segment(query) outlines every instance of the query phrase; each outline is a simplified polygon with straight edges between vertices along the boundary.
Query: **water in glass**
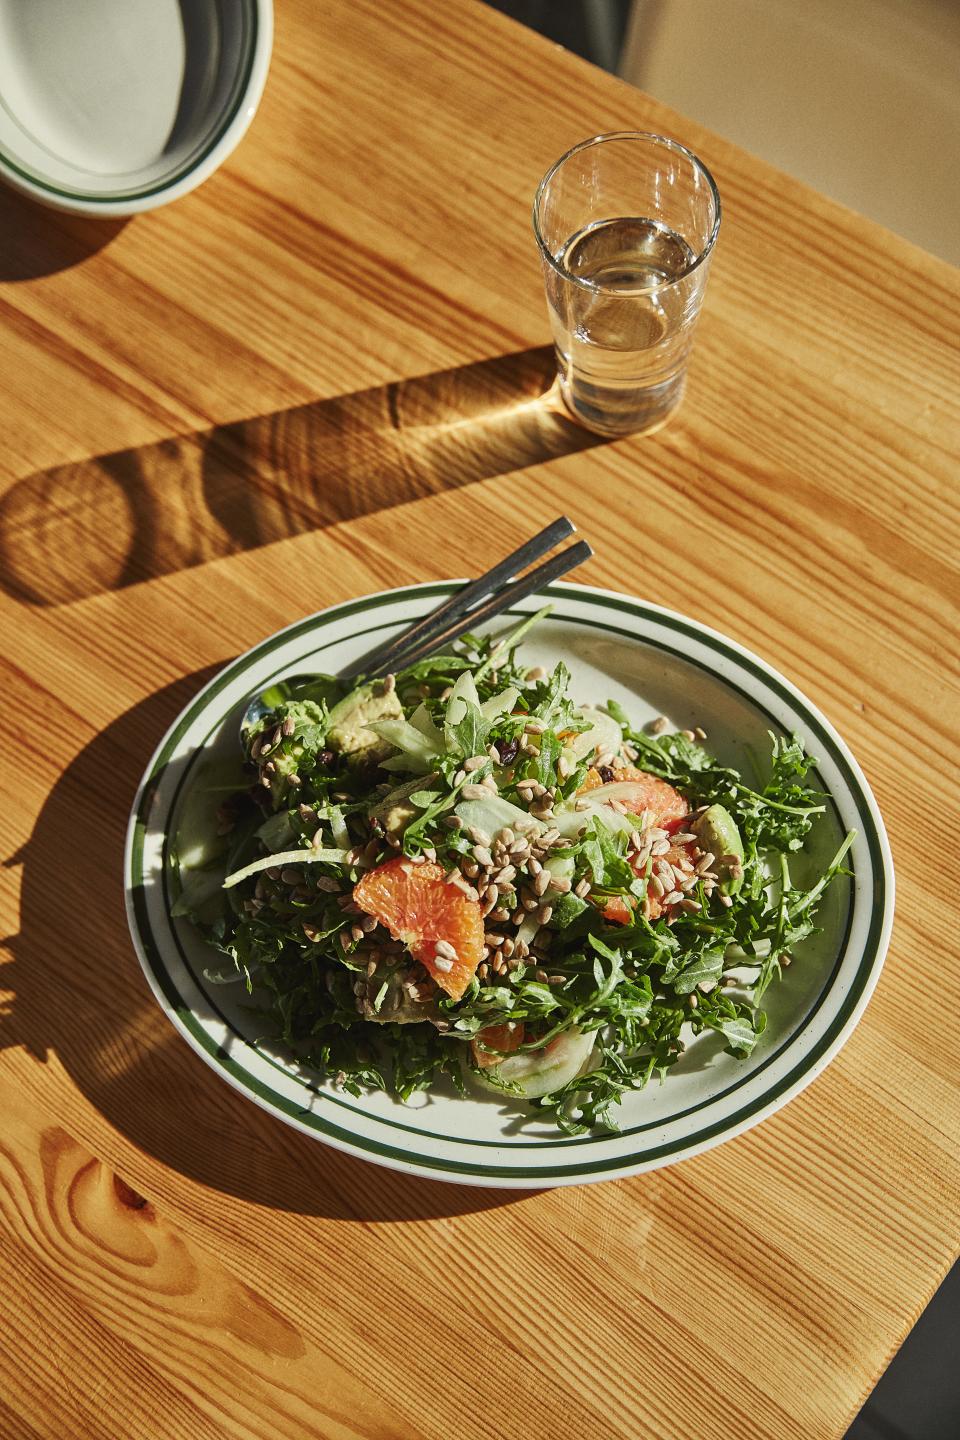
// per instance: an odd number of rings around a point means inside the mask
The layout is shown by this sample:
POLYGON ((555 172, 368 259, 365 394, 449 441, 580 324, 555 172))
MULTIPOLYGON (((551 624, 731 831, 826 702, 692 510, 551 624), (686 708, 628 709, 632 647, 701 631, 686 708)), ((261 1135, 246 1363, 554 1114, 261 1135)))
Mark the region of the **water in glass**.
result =
POLYGON ((555 258, 566 276, 576 277, 574 283, 556 271, 546 274, 549 309, 557 352, 560 381, 568 406, 593 428, 617 433, 648 431, 662 425, 680 401, 704 277, 695 266, 696 256, 681 236, 661 222, 644 217, 622 217, 597 221, 570 236, 555 258))

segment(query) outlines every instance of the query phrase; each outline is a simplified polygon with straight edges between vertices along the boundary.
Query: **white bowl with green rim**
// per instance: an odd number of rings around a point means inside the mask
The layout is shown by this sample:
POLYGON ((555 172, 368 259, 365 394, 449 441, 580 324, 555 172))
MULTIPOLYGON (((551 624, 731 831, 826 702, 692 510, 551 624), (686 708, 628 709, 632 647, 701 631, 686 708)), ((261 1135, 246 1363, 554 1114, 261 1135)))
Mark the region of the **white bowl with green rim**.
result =
POLYGON ((124 216, 155 208, 188 193, 210 175, 235 148, 253 118, 265 84, 272 46, 273 0, 78 0, 0 0, 0 175, 9 185, 54 208, 94 216, 124 216))
POLYGON ((812 781, 831 801, 808 841, 811 866, 827 864, 847 830, 858 834, 846 861, 852 873, 833 882, 819 913, 820 933, 798 946, 793 965, 764 998, 769 1023, 749 1061, 723 1054, 709 1034, 694 1041, 663 1083, 626 1096, 620 1112, 621 1133, 563 1137, 544 1118, 498 1097, 459 1098, 451 1091, 431 1092, 407 1106, 379 1091, 354 1099, 305 1069, 281 1046, 262 1039, 262 1020, 250 1014, 243 986, 210 983, 203 971, 220 963, 185 919, 171 919, 171 841, 181 804, 199 765, 236 747, 238 722, 248 696, 287 674, 337 670, 397 634, 465 582, 453 581, 387 591, 343 604, 291 625, 232 662, 195 697, 164 737, 147 768, 130 817, 125 863, 127 912, 135 947, 157 1000, 184 1037, 220 1076, 279 1119, 342 1150, 398 1170, 448 1181, 505 1188, 537 1188, 622 1177, 675 1162, 738 1135, 795 1097, 833 1058, 858 1023, 881 970, 892 924, 894 885, 892 862, 881 816, 860 768, 829 722, 786 678, 738 644, 690 619, 641 600, 589 587, 561 583, 512 607, 510 616, 530 615, 548 599, 554 612, 528 635, 521 654, 533 665, 569 665, 574 696, 589 703, 617 699, 639 725, 663 713, 680 729, 702 724, 717 755, 750 777, 756 756, 769 756, 769 733, 798 732, 817 761, 812 781))

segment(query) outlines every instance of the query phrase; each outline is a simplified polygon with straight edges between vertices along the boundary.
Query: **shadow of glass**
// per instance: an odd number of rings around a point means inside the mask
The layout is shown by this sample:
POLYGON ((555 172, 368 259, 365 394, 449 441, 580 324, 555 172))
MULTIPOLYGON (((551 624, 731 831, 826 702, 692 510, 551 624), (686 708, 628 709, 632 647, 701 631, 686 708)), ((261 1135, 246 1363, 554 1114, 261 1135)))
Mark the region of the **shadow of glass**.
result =
POLYGON ((0 187, 0 282, 13 282, 34 279, 72 268, 109 244, 128 222, 126 217, 97 219, 55 211, 15 191, 0 187))
POLYGON ((554 356, 544 347, 402 381, 29 475, 0 498, 0 584, 16 598, 38 605, 56 605, 118 588, 529 466, 603 442, 573 422, 553 395, 554 356))
POLYGON ((41 1062, 54 1054, 80 1090, 112 1126, 165 1165, 213 1189, 277 1209, 353 1221, 378 1222, 463 1214, 523 1200, 527 1193, 453 1185, 408 1176, 367 1164, 291 1129, 225 1084, 179 1037, 148 991, 127 932, 119 876, 128 813, 144 763, 160 735, 187 701, 214 672, 212 668, 167 687, 120 716, 83 749, 50 792, 26 847, 6 864, 23 864, 20 934, 5 942, 13 957, 0 966, 0 989, 11 993, 0 1016, 0 1048, 23 1047, 41 1062), (51 876, 57 876, 56 897, 51 895, 51 876))

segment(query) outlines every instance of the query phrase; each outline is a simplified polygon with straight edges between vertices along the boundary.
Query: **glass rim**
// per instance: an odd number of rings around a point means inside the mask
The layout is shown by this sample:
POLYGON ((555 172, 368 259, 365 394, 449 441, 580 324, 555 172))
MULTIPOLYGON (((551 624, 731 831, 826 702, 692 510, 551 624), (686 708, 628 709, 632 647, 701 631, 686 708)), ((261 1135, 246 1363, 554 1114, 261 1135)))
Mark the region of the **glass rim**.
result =
POLYGON ((552 164, 539 182, 534 198, 532 210, 533 229, 541 256, 563 279, 595 293, 613 293, 613 289, 573 273, 562 265, 553 254, 545 242, 540 223, 541 202, 548 186, 562 166, 573 156, 583 150, 608 141, 629 140, 648 141, 685 157, 706 179, 714 202, 715 214, 709 236, 693 263, 679 276, 660 285, 650 286, 651 290, 667 289, 684 281, 708 259, 714 247, 718 235, 722 213, 720 195, 715 181, 708 167, 694 152, 677 140, 653 132, 639 131, 617 131, 601 133, 583 140, 570 148, 552 164))

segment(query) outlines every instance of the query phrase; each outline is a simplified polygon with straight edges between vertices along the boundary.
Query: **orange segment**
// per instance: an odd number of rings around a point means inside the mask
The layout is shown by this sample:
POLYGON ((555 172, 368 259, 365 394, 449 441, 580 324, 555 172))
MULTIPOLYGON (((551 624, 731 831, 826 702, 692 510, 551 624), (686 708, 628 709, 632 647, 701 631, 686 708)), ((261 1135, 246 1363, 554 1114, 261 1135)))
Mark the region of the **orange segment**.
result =
POLYGON ((353 889, 353 900, 361 910, 375 918, 425 966, 438 986, 455 999, 460 999, 470 983, 481 957, 484 941, 484 927, 480 905, 463 894, 457 887, 445 883, 443 867, 430 863, 419 864, 398 856, 364 875, 353 889), (437 942, 443 942, 455 952, 455 959, 437 953, 437 942))
MULTIPOLYGON (((689 808, 685 799, 676 789, 661 779, 631 766, 617 766, 614 773, 616 782, 631 782, 636 788, 632 797, 624 797, 623 803, 634 813, 640 814, 645 810, 651 814, 655 825, 670 832, 676 829, 687 814, 689 808)), ((579 794, 600 788, 605 783, 597 768, 590 767, 579 794)))
MULTIPOLYGON (((634 902, 626 897, 614 896, 608 899, 602 912, 605 919, 612 923, 625 925, 632 922, 634 902)), ((691 845, 688 843, 679 845, 672 844, 667 852, 660 858, 671 866, 680 866, 683 861, 689 863, 691 870, 694 857, 691 845)), ((652 884, 648 886, 645 913, 648 919, 655 920, 666 912, 661 899, 652 884)), ((676 913, 673 906, 667 908, 667 913, 672 916, 676 913)))
POLYGON ((612 896, 607 900, 602 913, 604 918, 612 923, 626 925, 631 923, 633 918, 633 910, 631 902, 624 896, 612 896))
POLYGON ((488 1026, 477 1032, 471 1044, 475 1063, 482 1068, 491 1068, 497 1066, 506 1055, 515 1052, 524 1041, 524 1026, 522 1022, 507 1022, 499 1025, 488 1026))

